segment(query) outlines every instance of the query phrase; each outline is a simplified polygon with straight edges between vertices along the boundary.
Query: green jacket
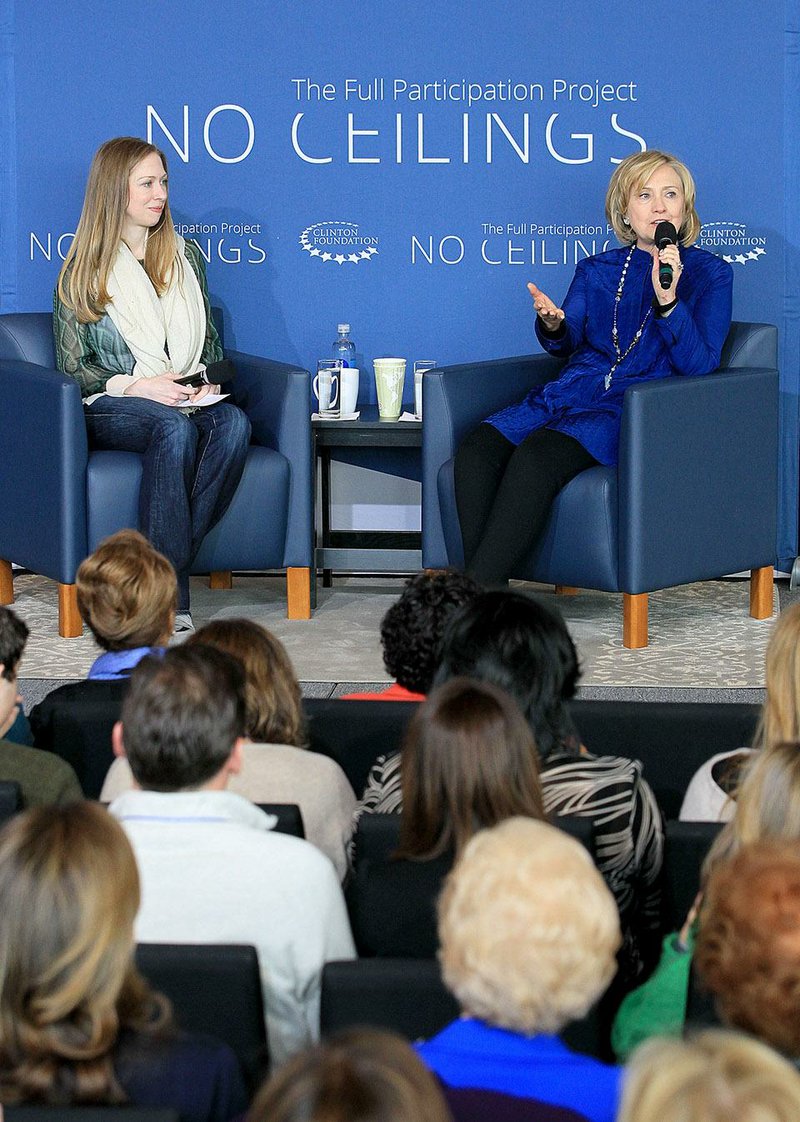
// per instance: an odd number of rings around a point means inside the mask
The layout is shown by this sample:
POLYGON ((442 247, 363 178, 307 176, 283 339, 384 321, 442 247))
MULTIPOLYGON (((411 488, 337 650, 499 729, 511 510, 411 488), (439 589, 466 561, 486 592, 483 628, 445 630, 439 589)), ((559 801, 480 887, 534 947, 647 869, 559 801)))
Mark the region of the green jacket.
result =
POLYGON ((14 781, 20 784, 23 806, 28 807, 81 800, 84 796, 73 768, 65 761, 53 753, 34 748, 15 744, 6 740, 0 740, 0 781, 14 781))

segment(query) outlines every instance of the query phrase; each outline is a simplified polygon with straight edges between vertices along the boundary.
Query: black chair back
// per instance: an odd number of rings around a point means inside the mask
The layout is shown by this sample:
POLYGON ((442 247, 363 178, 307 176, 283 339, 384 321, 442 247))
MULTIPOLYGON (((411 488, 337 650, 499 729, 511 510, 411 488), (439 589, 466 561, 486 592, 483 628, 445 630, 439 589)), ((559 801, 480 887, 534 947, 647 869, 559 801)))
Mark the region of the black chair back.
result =
POLYGON ((64 759, 74 768, 86 798, 99 799, 103 783, 114 758, 111 743, 111 734, 114 724, 120 717, 123 700, 128 687, 128 679, 112 681, 96 680, 65 684, 49 694, 32 710, 30 719, 36 746, 55 753, 64 759))
POLYGON ((740 703, 704 703, 604 701, 587 699, 571 702, 570 710, 582 740, 590 752, 601 755, 614 755, 641 760, 644 766, 644 776, 652 788, 665 819, 677 819, 688 784, 699 767, 714 754, 751 745, 760 712, 759 705, 740 703))
POLYGON ((22 800, 20 784, 11 780, 2 780, 0 784, 0 827, 22 809, 22 800))
POLYGON ((295 804, 259 803, 257 806, 267 814, 275 816, 278 820, 274 830, 280 832, 305 839, 304 824, 299 806, 295 804))
POLYGON ((700 875, 703 862, 714 840, 722 828, 722 823, 701 822, 667 821, 665 825, 664 876, 664 927, 667 932, 678 930, 683 924, 700 887, 700 875))
MULTIPOLYGON (((321 1035, 356 1025, 366 1025, 393 1030, 411 1041, 433 1036, 459 1015, 458 1003, 445 987, 438 962, 430 959, 368 958, 325 964, 322 975, 321 1000, 321 1035)), ((588 1054, 602 1055, 600 1019, 594 1009, 584 1019, 569 1026, 561 1035, 572 1049, 588 1054)))
POLYGON ((150 1107, 114 1107, 108 1106, 86 1107, 23 1106, 11 1107, 7 1106, 3 1108, 5 1122, 180 1122, 180 1115, 176 1110, 150 1107))
POLYGON ((363 792, 370 768, 379 755, 390 754, 400 750, 407 725, 420 703, 403 701, 347 701, 340 699, 303 698, 303 705, 307 720, 309 747, 313 750, 329 756, 339 763, 349 780, 358 798, 363 792))
POLYGON ((155 989, 165 994, 172 1003, 176 1021, 183 1030, 212 1035, 228 1044, 237 1055, 251 1091, 255 1090, 263 1078, 267 1068, 267 1046, 261 983, 257 953, 254 947, 241 945, 139 944, 136 949, 136 960, 139 970, 155 989))
MULTIPOLYGON (((378 863, 387 861, 398 847, 401 819, 401 814, 367 813, 360 817, 354 841, 354 864, 357 868, 362 861, 367 860, 378 863)), ((553 825, 569 834, 581 843, 594 858, 595 852, 595 835, 594 824, 590 819, 571 816, 555 816, 552 821, 553 825)))
MULTIPOLYGON (((751 744, 761 707, 743 703, 728 704, 668 702, 637 702, 582 699, 571 702, 570 711, 582 740, 590 751, 599 755, 617 755, 643 761, 645 775, 666 818, 677 819, 685 791, 696 770, 712 755, 751 744)), ((419 704, 414 702, 364 701, 307 698, 303 703, 308 722, 311 749, 333 757, 345 771, 358 798, 362 794, 370 768, 378 756, 400 751, 407 724, 419 704)))

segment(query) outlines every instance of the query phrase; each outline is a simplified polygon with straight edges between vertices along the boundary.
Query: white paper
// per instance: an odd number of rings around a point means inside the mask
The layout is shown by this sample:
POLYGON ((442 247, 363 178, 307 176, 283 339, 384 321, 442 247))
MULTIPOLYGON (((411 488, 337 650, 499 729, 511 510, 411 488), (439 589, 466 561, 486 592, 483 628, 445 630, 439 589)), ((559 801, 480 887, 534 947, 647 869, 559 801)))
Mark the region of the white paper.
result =
POLYGON ((221 401, 230 396, 228 393, 222 393, 220 394, 209 394, 197 401, 189 400, 177 404, 177 408, 196 408, 209 406, 221 401))

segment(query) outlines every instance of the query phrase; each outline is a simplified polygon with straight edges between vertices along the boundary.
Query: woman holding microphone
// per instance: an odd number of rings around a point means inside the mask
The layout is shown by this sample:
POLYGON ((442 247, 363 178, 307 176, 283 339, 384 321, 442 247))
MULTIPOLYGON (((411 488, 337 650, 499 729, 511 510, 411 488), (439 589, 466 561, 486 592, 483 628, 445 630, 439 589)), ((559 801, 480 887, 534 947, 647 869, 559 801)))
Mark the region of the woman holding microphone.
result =
POLYGON ((636 383, 672 375, 697 376, 716 369, 731 320, 732 268, 719 258, 693 245, 702 227, 695 208, 695 184, 687 166, 669 154, 651 149, 626 158, 613 172, 606 198, 606 216, 623 246, 580 261, 562 308, 534 284, 528 284, 536 314, 536 335, 547 353, 568 359, 560 378, 534 388, 524 400, 491 416, 461 442, 455 461, 456 498, 467 571, 483 583, 504 582, 539 538, 556 494, 578 473, 597 464, 616 464, 624 390, 636 383))

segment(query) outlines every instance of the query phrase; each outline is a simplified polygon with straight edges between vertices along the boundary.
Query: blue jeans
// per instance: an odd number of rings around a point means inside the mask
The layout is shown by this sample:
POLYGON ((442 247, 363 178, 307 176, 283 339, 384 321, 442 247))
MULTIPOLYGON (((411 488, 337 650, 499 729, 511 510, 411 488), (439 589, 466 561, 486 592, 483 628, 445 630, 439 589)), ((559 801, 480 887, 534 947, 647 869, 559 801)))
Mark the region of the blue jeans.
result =
POLYGON ((102 395, 84 409, 90 447, 94 449, 131 451, 142 454, 143 468, 139 499, 139 530, 172 562, 178 577, 178 610, 189 610, 189 568, 207 532, 219 521, 232 499, 243 470, 250 438, 250 422, 237 406, 224 402, 189 413, 148 399, 102 395))

